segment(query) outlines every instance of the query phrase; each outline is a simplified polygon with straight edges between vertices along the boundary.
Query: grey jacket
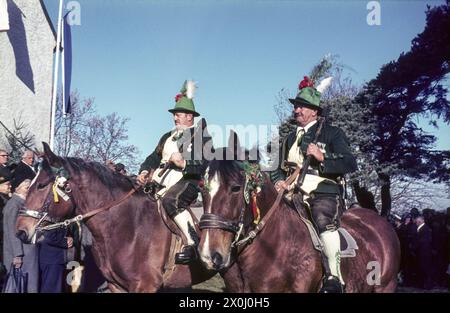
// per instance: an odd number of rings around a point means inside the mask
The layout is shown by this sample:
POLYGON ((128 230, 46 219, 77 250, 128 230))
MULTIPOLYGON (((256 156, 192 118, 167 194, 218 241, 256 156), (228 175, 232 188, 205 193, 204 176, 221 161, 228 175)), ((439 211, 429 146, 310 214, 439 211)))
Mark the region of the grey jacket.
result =
POLYGON ((36 246, 29 244, 23 244, 16 236, 16 223, 19 209, 23 206, 25 200, 14 194, 10 200, 7 203, 3 210, 3 230, 4 234, 3 247, 3 251, 4 263, 8 270, 10 267, 14 257, 18 256, 23 257, 23 263, 22 268, 23 272, 28 273, 28 292, 38 292, 38 273, 39 269, 38 264, 38 256, 36 246))

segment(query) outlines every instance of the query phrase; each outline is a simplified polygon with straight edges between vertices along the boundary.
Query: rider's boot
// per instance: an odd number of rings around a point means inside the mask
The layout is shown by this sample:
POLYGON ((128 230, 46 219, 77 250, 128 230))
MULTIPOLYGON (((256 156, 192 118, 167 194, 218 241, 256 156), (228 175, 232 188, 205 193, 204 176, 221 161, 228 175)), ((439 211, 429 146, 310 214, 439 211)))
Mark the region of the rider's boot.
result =
POLYGON ((198 258, 197 248, 199 241, 199 239, 194 226, 194 222, 191 215, 189 211, 185 210, 173 217, 174 222, 175 222, 184 235, 188 243, 183 247, 181 252, 177 253, 175 256, 175 264, 187 264, 194 261, 198 258))
POLYGON ((320 238, 323 244, 323 252, 327 260, 330 272, 326 274, 322 282, 322 287, 320 293, 345 293, 345 284, 343 280, 340 268, 340 239, 338 231, 334 230, 335 231, 326 231, 320 234, 320 238))

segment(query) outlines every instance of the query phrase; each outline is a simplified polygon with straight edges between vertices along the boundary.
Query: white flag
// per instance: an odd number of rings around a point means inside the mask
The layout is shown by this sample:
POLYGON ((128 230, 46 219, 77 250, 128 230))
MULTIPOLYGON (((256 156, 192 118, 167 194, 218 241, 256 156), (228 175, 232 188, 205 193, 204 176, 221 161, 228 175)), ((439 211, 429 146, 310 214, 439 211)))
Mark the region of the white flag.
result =
POLYGON ((7 0, 0 0, 0 31, 5 31, 9 30, 9 19, 7 7, 7 0))

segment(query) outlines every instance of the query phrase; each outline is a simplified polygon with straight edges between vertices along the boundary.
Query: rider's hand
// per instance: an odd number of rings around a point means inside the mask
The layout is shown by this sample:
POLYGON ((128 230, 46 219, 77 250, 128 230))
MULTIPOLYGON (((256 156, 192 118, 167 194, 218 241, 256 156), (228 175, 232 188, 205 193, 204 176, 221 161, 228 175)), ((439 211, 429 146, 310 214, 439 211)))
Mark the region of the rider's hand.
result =
POLYGON ((149 171, 145 170, 143 171, 137 176, 137 180, 138 184, 143 185, 145 185, 147 183, 148 179, 148 172, 149 171))
POLYGON ((307 155, 311 155, 315 157, 319 162, 323 162, 324 160, 324 154, 320 151, 319 147, 315 144, 312 143, 308 145, 307 151, 307 155))
POLYGON ((12 262, 15 267, 16 268, 20 268, 22 265, 23 261, 22 257, 14 257, 13 260, 13 262, 12 262))
POLYGON ((288 188, 289 187, 285 181, 284 180, 280 180, 275 183, 275 188, 277 191, 278 193, 280 190, 284 190, 288 188))
POLYGON ((73 246, 73 238, 71 237, 66 237, 67 241, 67 245, 69 249, 70 248, 73 246))
POLYGON ((169 160, 169 162, 173 162, 172 163, 179 168, 184 169, 186 165, 186 162, 183 157, 181 153, 177 152, 176 152, 172 154, 169 160))

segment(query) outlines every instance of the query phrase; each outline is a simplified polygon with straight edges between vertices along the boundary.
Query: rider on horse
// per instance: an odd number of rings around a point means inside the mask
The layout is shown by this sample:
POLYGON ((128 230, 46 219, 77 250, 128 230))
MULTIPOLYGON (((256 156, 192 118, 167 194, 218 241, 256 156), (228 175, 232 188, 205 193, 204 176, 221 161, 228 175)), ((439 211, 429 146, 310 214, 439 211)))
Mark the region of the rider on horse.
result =
POLYGON ((202 133, 203 129, 198 129, 194 125, 194 117, 201 115, 194 110, 193 95, 195 87, 194 82, 186 81, 180 93, 175 98, 176 103, 174 108, 169 110, 173 115, 176 128, 162 136, 155 150, 146 159, 140 168, 138 181, 143 184, 151 180, 158 186, 155 191, 157 197, 162 197, 162 204, 167 213, 183 233, 188 243, 184 246, 182 252, 175 254, 175 264, 187 264, 197 258, 197 247, 199 239, 195 229, 193 218, 187 209, 198 197, 198 184, 204 170, 203 146, 212 138, 202 133), (153 177, 148 177, 150 173, 153 177))
POLYGON ((272 178, 277 189, 294 189, 295 181, 291 187, 284 183, 289 170, 285 165, 284 161, 295 163, 301 168, 307 155, 312 155, 312 159, 300 191, 303 197, 304 204, 309 208, 314 226, 318 232, 323 245, 323 253, 327 261, 329 272, 326 268, 321 292, 343 292, 345 284, 340 271, 340 238, 338 233, 340 213, 339 207, 344 205, 339 180, 345 174, 355 171, 357 167, 355 158, 350 151, 349 142, 345 134, 340 128, 325 124, 322 128, 316 145, 313 141, 319 125, 318 119, 322 112, 320 104, 321 93, 313 85, 313 84, 306 76, 299 86, 300 90, 295 99, 288 99, 294 106, 294 114, 298 127, 285 138, 282 146, 281 165, 273 174, 272 178))

